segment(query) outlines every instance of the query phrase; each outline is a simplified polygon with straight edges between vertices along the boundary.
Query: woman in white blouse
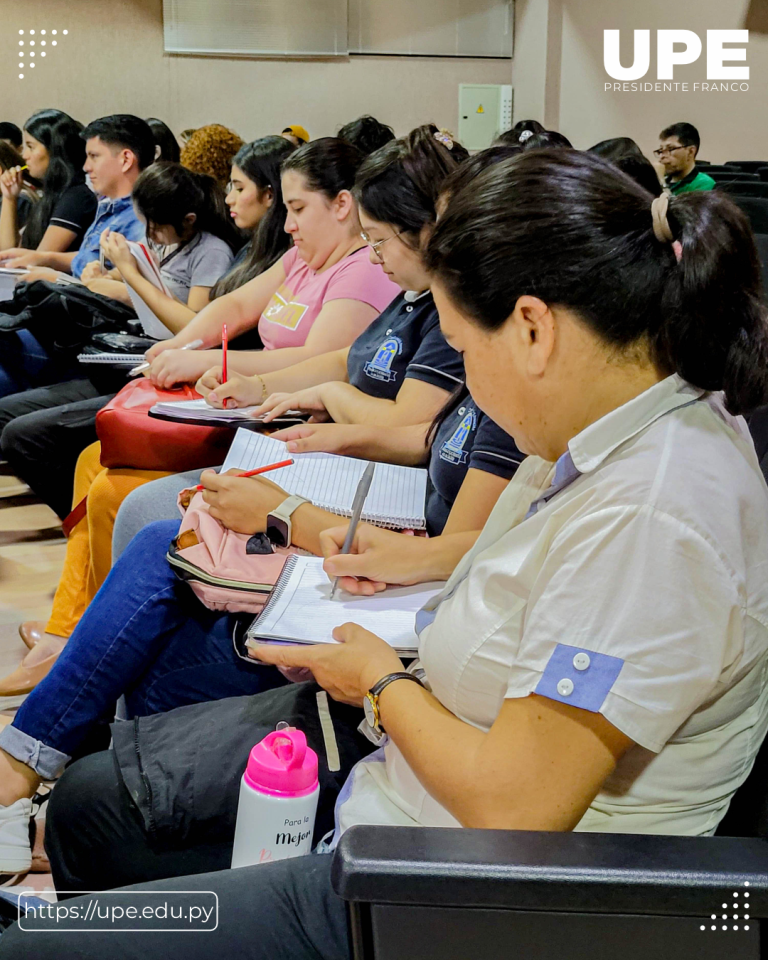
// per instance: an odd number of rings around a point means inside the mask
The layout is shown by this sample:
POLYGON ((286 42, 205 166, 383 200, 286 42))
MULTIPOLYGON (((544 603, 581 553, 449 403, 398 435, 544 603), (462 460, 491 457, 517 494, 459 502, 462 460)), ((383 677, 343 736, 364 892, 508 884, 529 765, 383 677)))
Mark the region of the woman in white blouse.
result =
MULTIPOLYGON (((560 149, 529 153, 490 167, 452 198, 429 243, 428 256, 443 332, 465 359, 468 386, 480 407, 530 455, 500 498, 478 542, 419 620, 420 660, 407 678, 398 656, 381 639, 351 623, 337 629, 338 647, 260 647, 253 653, 263 662, 309 669, 334 698, 361 705, 383 747, 355 767, 338 802, 336 835, 354 823, 691 834, 711 834, 749 770, 768 725, 768 493, 741 413, 768 400, 768 337, 756 253, 747 220, 725 196, 698 193, 657 200, 599 157, 560 149)), ((330 886, 330 857, 315 857, 142 885, 143 889, 216 890, 226 923, 207 937, 184 940, 187 957, 203 957, 214 947, 231 950, 248 939, 250 957, 349 957, 344 907, 330 886)), ((351 575, 398 582, 376 533, 358 539, 356 554, 337 556, 345 530, 330 533, 326 569, 351 591, 371 592, 351 575)), ((0 957, 56 957, 60 938, 5 934, 0 957)), ((69 933, 82 957, 130 956, 115 938, 69 933)), ((146 957, 168 952, 164 940, 144 943, 146 957)))

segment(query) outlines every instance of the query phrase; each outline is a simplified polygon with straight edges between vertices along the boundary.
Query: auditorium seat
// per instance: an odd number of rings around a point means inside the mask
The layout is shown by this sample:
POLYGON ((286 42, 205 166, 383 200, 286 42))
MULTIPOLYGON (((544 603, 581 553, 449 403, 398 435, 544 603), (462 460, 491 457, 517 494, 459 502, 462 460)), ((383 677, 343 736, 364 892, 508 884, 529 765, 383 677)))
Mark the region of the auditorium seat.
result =
MULTIPOLYGON (((759 181, 753 182, 747 182, 739 180, 733 181, 723 181, 717 183, 717 189, 726 192, 735 197, 739 197, 751 199, 768 200, 768 182, 759 181)), ((765 228, 752 225, 756 232, 768 232, 765 228)))
POLYGON ((757 173, 760 167, 768 165, 768 160, 750 160, 748 161, 727 161, 725 165, 728 166, 734 166, 746 172, 752 172, 757 173))
POLYGON ((334 855, 333 882, 337 893, 348 902, 354 960, 468 960, 506 960, 531 957, 540 960, 719 960, 729 955, 742 960, 761 960, 760 923, 768 916, 768 756, 764 742, 753 769, 714 838, 598 833, 565 833, 356 826, 344 834, 334 855))
POLYGON ((734 167, 728 168, 721 170, 714 170, 710 167, 706 169, 706 174, 711 177, 717 182, 733 181, 752 182, 760 182, 760 177, 755 173, 749 173, 741 171, 734 167))
MULTIPOLYGON (((764 197, 754 197, 744 196, 739 193, 735 194, 728 190, 731 199, 744 211, 748 217, 752 226, 753 231, 758 235, 768 235, 768 198, 764 197)), ((724 185, 719 185, 717 189, 722 190, 724 185)))

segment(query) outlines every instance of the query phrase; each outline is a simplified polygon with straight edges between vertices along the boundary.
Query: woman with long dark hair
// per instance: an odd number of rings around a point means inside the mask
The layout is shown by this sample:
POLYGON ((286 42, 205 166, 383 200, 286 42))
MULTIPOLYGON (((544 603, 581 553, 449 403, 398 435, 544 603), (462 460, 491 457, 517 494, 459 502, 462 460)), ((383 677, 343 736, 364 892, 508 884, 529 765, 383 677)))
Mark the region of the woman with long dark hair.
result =
POLYGON ((296 148, 281 136, 268 136, 247 144, 240 149, 233 159, 229 189, 226 200, 235 227, 252 234, 251 240, 241 251, 232 268, 215 286, 211 293, 211 300, 235 290, 273 266, 289 249, 291 242, 289 234, 284 230, 285 219, 280 172, 281 164, 296 148))
MULTIPOLYGON (((70 252, 78 249, 85 232, 95 217, 97 198, 85 183, 83 168, 85 160, 85 145, 80 135, 83 126, 62 111, 52 109, 37 111, 25 124, 22 155, 31 176, 42 182, 43 198, 31 211, 22 234, 18 228, 17 213, 18 200, 24 185, 23 171, 17 169, 6 171, 0 179, 3 201, 0 211, 0 261, 20 256, 32 250, 43 252, 70 252)), ((35 257, 28 257, 30 267, 35 265, 35 257)))

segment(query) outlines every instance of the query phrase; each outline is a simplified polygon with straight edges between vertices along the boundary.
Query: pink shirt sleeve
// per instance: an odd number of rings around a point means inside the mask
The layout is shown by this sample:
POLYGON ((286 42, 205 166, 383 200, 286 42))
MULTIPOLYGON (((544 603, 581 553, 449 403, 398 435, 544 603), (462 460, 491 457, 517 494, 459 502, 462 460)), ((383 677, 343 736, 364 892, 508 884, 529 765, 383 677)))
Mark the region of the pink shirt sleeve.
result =
POLYGON ((402 290, 386 275, 380 265, 371 263, 367 247, 350 255, 338 265, 323 298, 324 303, 334 300, 343 299, 357 300, 368 304, 380 313, 402 290))

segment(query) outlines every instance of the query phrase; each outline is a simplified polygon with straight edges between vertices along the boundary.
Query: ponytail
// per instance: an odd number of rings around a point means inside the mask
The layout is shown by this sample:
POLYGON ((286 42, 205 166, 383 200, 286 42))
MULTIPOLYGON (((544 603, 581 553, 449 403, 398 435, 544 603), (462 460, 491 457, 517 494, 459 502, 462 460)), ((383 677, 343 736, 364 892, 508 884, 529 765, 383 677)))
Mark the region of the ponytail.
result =
POLYGON ((680 261, 672 264, 664 289, 660 314, 663 319, 651 341, 658 364, 675 371, 688 381, 706 389, 724 391, 729 412, 739 413, 751 410, 768 401, 768 327, 763 296, 760 263, 750 225, 746 216, 727 195, 713 191, 687 193, 671 198, 668 219, 673 237, 681 243, 680 261))
POLYGON ((204 174, 195 173, 178 163, 158 160, 141 173, 133 187, 132 198, 148 224, 170 225, 180 234, 184 231, 184 217, 192 212, 196 215, 195 228, 197 232, 208 232, 227 243, 234 252, 242 246, 243 238, 232 223, 225 201, 225 195, 222 187, 215 179, 204 174))
POLYGON ((666 214, 667 229, 654 229, 653 196, 612 164, 596 156, 568 149, 528 151, 481 171, 472 181, 452 195, 428 243, 425 259, 429 270, 463 314, 488 331, 505 325, 519 297, 529 295, 571 310, 608 346, 620 353, 645 345, 658 369, 707 390, 723 390, 730 413, 745 413, 768 401, 768 321, 762 299, 760 265, 747 218, 728 198, 716 193, 696 192, 673 198, 666 214))
POLYGON ((354 194, 361 207, 372 220, 392 225, 406 241, 410 235, 411 246, 417 246, 419 233, 424 226, 434 224, 436 217, 436 205, 444 181, 458 166, 452 148, 450 138, 441 134, 433 123, 415 129, 406 136, 388 143, 370 156, 361 166, 355 185, 354 194))

